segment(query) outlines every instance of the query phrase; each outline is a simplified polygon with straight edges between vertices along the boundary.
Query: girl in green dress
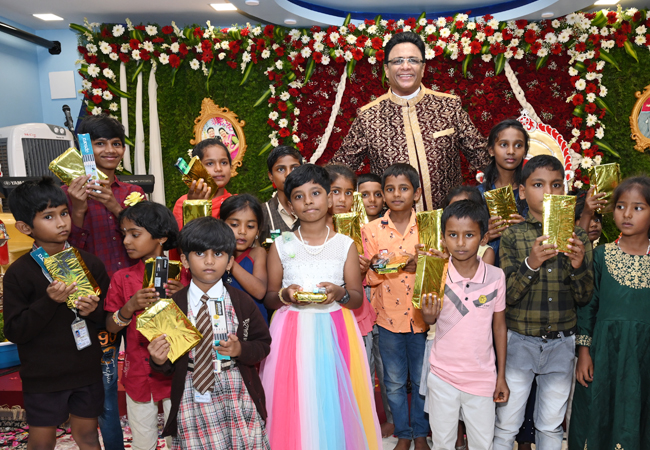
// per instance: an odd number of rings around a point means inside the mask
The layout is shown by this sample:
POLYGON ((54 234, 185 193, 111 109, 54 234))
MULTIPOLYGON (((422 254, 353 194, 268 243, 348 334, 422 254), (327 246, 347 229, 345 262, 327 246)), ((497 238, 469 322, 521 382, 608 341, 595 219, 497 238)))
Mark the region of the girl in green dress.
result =
POLYGON ((578 310, 578 361, 576 369, 576 386, 570 423, 569 450, 623 450, 650 449, 650 178, 643 176, 628 179, 621 183, 612 196, 614 220, 621 233, 616 241, 596 248, 594 252, 594 294, 591 302, 578 310))

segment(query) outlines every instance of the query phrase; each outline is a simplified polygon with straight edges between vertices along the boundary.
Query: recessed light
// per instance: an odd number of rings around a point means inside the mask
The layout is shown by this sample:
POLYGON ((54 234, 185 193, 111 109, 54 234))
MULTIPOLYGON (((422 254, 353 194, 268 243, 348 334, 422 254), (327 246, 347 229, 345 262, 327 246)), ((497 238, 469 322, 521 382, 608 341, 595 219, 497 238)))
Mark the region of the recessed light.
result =
POLYGON ((236 6, 230 3, 211 3, 210 6, 217 11, 235 11, 237 10, 236 6))
POLYGON ((554 16, 554 13, 552 12, 545 12, 541 14, 542 19, 543 18, 550 18, 554 16))
POLYGON ((614 5, 620 2, 618 1, 620 0, 599 0, 595 2, 594 5, 614 5))
POLYGON ((33 14, 33 16, 42 20, 47 21, 53 21, 64 20, 63 18, 58 16, 54 14, 48 14, 50 13, 46 14, 33 14))
POLYGON ((290 25, 294 25, 298 22, 294 19, 285 19, 284 22, 285 24, 290 25))
POLYGON ((246 5, 251 6, 257 6, 259 5, 259 1, 257 0, 246 0, 245 3, 246 5))

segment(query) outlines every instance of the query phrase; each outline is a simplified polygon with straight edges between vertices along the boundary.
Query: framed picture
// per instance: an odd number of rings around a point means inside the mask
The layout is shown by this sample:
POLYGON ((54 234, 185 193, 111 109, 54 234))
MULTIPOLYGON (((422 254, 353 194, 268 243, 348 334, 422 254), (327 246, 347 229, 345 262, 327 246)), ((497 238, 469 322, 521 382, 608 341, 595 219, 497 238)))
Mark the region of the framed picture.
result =
POLYGON ((237 176, 237 168, 242 166, 244 156, 246 149, 246 142, 243 128, 246 122, 239 120, 236 114, 227 108, 218 106, 209 98, 204 98, 202 102, 200 114, 195 120, 194 133, 194 139, 190 140, 190 144, 194 145, 206 139, 213 138, 220 139, 230 153, 232 161, 231 168, 231 176, 237 176))
POLYGON ((643 92, 636 92, 635 95, 637 99, 629 118, 631 130, 631 138, 636 141, 635 149, 642 152, 647 148, 650 147, 650 85, 645 87, 643 92))

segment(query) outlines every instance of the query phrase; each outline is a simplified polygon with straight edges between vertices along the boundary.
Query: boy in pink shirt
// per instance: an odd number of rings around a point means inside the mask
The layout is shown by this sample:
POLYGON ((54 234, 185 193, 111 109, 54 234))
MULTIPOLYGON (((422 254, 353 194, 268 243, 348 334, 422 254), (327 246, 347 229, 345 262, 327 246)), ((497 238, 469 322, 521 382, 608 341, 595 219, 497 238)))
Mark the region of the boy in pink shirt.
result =
POLYGON ((454 203, 444 210, 442 221, 443 241, 450 256, 443 304, 434 295, 428 294, 424 300, 422 310, 424 320, 430 324, 438 324, 430 357, 430 370, 427 382, 430 398, 428 410, 434 450, 453 448, 456 441, 459 413, 461 413, 466 426, 469 447, 473 450, 492 450, 495 421, 495 402, 507 402, 509 391, 505 378, 507 331, 505 319, 505 276, 501 269, 484 263, 476 254, 487 232, 489 216, 486 208, 468 199, 454 203))

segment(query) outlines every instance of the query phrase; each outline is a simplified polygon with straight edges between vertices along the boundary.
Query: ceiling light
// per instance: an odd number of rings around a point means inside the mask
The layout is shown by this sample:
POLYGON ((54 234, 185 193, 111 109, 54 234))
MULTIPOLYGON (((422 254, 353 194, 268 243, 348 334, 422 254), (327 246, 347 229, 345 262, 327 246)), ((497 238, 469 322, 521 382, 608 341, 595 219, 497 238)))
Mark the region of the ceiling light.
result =
POLYGON ((285 19, 284 22, 285 24, 290 25, 294 25, 298 22, 294 19, 285 19))
POLYGON ((543 18, 550 18, 554 16, 554 13, 552 12, 545 12, 541 14, 542 19, 543 18))
POLYGON ((620 0, 599 0, 595 2, 594 5, 614 5, 620 2, 618 1, 620 0))
POLYGON ((42 20, 47 21, 51 21, 64 20, 63 18, 58 16, 54 14, 48 14, 50 13, 46 14, 33 14, 33 16, 42 20))
POLYGON ((220 12, 225 11, 235 11, 237 10, 236 6, 230 3, 211 3, 210 6, 215 9, 215 10, 220 12))
POLYGON ((246 0, 245 3, 246 5, 251 6, 257 6, 259 5, 259 1, 257 0, 246 0))

